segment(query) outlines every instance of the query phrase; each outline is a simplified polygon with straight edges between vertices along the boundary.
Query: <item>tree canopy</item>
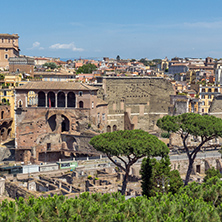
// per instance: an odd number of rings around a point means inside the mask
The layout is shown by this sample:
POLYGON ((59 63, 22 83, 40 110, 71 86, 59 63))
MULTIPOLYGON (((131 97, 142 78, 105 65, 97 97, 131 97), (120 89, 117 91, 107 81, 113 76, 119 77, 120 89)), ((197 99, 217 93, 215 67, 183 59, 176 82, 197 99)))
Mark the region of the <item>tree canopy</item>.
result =
POLYGON ((81 73, 87 73, 85 74, 90 73, 91 73, 97 69, 96 65, 95 64, 87 63, 89 64, 85 64, 77 69, 76 73, 78 74, 81 73))
POLYGON ((172 192, 173 194, 179 191, 180 187, 184 186, 183 185, 183 181, 180 176, 179 172, 177 170, 173 170, 171 171, 169 155, 164 158, 159 159, 161 160, 146 158, 143 159, 141 167, 141 172, 140 170, 141 175, 142 183, 141 181, 143 195, 145 195, 148 197, 155 196, 157 192, 159 193, 172 192))
POLYGON ((176 116, 171 116, 167 115, 157 121, 157 126, 162 129, 168 132, 172 132, 176 133, 180 135, 182 139, 184 148, 189 160, 189 164, 185 181, 185 185, 188 183, 192 169, 193 169, 193 163, 195 159, 197 154, 201 149, 206 142, 215 138, 222 136, 222 119, 213 116, 207 115, 203 115, 192 113, 186 113, 176 116), (191 136, 200 137, 200 140, 192 150, 190 150, 187 144, 187 140, 191 136))
POLYGON ((122 194, 125 194, 128 178, 130 167, 139 159, 146 156, 151 157, 159 156, 163 158, 168 154, 169 150, 167 146, 155 136, 151 135, 143 130, 127 130, 123 131, 119 130, 121 131, 117 131, 101 134, 92 138, 89 143, 97 150, 106 153, 107 157, 122 170, 125 172, 122 188, 122 194), (114 156, 124 164, 120 165, 115 161, 114 156))
POLYGON ((51 62, 43 64, 43 68, 45 65, 47 68, 54 69, 58 68, 58 67, 54 62, 51 62))

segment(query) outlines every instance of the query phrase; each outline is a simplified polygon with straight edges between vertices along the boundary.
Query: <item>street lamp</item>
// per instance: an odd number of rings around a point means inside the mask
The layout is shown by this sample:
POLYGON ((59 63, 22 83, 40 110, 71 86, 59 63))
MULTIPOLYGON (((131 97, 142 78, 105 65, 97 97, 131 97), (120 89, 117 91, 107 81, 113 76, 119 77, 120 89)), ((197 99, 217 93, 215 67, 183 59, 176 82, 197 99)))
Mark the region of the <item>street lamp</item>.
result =
POLYGON ((156 178, 157 183, 157 187, 161 189, 162 189, 162 193, 163 193, 167 192, 168 188, 167 190, 165 189, 170 187, 169 178, 163 175, 161 176, 156 178))

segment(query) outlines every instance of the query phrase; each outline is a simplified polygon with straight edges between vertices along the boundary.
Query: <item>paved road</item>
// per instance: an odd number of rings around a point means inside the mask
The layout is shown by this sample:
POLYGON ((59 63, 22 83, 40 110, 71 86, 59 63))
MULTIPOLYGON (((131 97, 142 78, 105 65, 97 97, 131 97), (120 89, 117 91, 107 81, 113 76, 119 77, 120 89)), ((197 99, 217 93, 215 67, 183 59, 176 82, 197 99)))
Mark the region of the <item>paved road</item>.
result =
MULTIPOLYGON (((221 154, 216 150, 214 151, 210 151, 200 152, 198 153, 196 158, 210 158, 212 157, 219 158, 221 157, 221 154)), ((177 155, 170 155, 170 160, 183 160, 187 159, 187 156, 184 152, 183 154, 177 155)))

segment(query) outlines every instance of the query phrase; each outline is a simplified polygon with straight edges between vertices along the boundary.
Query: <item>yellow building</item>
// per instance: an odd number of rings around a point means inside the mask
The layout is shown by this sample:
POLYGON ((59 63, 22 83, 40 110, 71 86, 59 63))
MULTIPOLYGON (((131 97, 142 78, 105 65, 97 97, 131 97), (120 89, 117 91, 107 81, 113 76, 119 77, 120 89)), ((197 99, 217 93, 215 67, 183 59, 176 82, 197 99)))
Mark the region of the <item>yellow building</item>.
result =
POLYGON ((15 133, 14 117, 15 111, 15 105, 14 107, 15 101, 15 94, 14 94, 16 85, 17 86, 22 85, 27 83, 27 81, 22 81, 22 75, 15 75, 7 74, 9 75, 5 75, 4 82, 0 87, 0 103, 3 104, 8 104, 10 105, 11 117, 13 118, 12 131, 12 137, 14 137, 15 133))
POLYGON ((210 107, 214 97, 219 94, 221 94, 222 90, 220 85, 216 86, 204 86, 200 85, 199 92, 199 97, 201 101, 200 109, 201 113, 208 113, 210 107))

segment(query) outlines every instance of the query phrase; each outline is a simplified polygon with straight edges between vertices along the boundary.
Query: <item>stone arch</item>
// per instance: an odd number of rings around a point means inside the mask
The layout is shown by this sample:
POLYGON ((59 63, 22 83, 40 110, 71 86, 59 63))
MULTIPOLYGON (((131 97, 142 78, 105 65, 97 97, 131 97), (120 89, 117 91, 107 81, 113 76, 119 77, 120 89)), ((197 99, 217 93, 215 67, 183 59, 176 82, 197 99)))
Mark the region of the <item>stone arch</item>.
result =
POLYGON ((56 115, 52 115, 48 120, 48 122, 49 126, 53 133, 54 130, 55 132, 56 126, 56 115))
POLYGON ((7 133, 7 137, 11 138, 11 133, 12 129, 10 128, 9 128, 7 133))
POLYGON ((208 161, 209 160, 205 160, 205 172, 210 169, 210 165, 208 161))
POLYGON ((38 107, 45 107, 45 93, 43 91, 39 91, 41 92, 38 92, 38 107))
POLYGON ((75 107, 76 105, 76 97, 74 93, 73 92, 69 92, 67 95, 67 107, 75 107))
POLYGON ((79 101, 79 108, 84 108, 84 104, 83 101, 79 101))
POLYGON ((59 92, 57 96, 57 106, 60 107, 65 107, 65 93, 63 92, 59 92))
POLYGON ((68 118, 66 116, 62 115, 62 118, 63 120, 61 124, 62 125, 61 128, 61 132, 68 132, 70 129, 70 122, 68 118))
POLYGON ((75 138, 73 137, 70 137, 66 138, 66 144, 68 149, 71 150, 77 151, 78 149, 78 144, 75 138))
POLYGON ((5 141, 7 138, 7 130, 4 126, 1 130, 1 141, 5 141))
POLYGON ((115 125, 113 125, 113 132, 116 131, 117 131, 117 126, 115 125))
POLYGON ((107 127, 107 132, 111 132, 111 126, 109 124, 107 127))
POLYGON ((55 93, 51 91, 47 94, 47 106, 50 107, 55 107, 55 93))
POLYGON ((8 124, 9 128, 11 126, 13 121, 11 120, 8 124))
POLYGON ((27 95, 28 96, 27 100, 29 100, 27 102, 29 106, 36 105, 37 105, 37 97, 35 92, 33 91, 29 91, 27 95))

